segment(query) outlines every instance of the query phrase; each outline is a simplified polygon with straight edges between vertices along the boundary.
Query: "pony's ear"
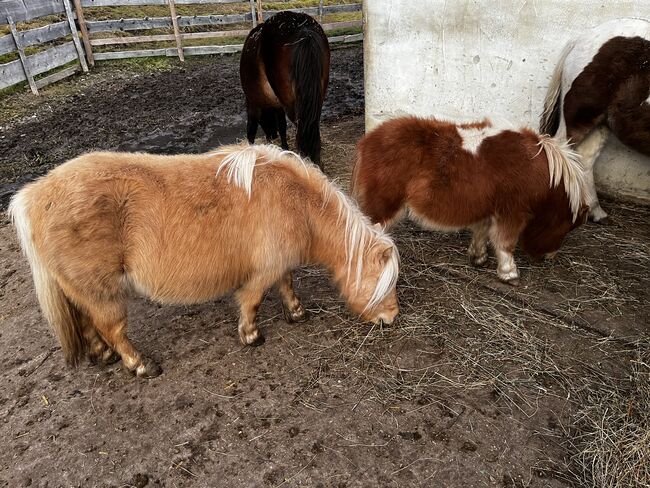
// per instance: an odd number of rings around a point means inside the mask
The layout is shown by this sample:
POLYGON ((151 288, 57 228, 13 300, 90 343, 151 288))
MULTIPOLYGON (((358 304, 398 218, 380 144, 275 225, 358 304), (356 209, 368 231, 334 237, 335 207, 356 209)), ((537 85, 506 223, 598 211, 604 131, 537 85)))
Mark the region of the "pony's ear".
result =
POLYGON ((381 249, 380 250, 377 256, 379 256, 377 258, 381 265, 382 265, 388 262, 392 256, 392 254, 394 251, 392 246, 388 246, 381 249))
POLYGON ((380 231, 384 231, 385 228, 386 227, 379 223, 374 223, 373 226, 374 228, 380 231))

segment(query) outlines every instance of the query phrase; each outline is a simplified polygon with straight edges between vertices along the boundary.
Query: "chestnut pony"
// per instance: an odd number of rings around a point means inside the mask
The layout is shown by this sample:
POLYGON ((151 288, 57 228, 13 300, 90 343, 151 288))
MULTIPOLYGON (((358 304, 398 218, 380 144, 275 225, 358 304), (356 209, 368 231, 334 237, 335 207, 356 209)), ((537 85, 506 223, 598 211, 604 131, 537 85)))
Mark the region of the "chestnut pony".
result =
POLYGON ((75 365, 84 353, 92 359, 108 360, 114 351, 120 355, 126 367, 141 376, 155 376, 160 370, 155 363, 142 357, 127 337, 127 297, 134 292, 162 303, 188 304, 208 301, 233 289, 240 306, 239 333, 242 344, 260 345, 264 340, 255 323, 257 309, 266 290, 275 284, 282 298, 287 320, 302 320, 306 314, 292 287, 291 269, 307 262, 323 265, 331 271, 333 279, 352 310, 367 321, 392 323, 398 311, 395 288, 399 258, 394 242, 377 226, 372 226, 358 208, 312 164, 305 163, 296 155, 272 146, 228 146, 202 155, 163 156, 140 153, 89 153, 63 164, 44 177, 24 187, 11 200, 9 211, 32 270, 36 292, 42 311, 57 334, 67 361, 75 365))
POLYGON ((322 106, 326 93, 329 77, 330 51, 328 40, 319 23, 308 15, 289 11, 281 11, 251 30, 245 41, 240 61, 240 77, 246 99, 248 119, 247 126, 247 137, 250 144, 254 142, 259 123, 269 140, 276 138, 279 129, 282 148, 288 150, 285 113, 297 127, 296 143, 299 154, 308 157, 322 169, 320 154, 321 145, 319 124, 322 106))
POLYGON ((540 131, 570 142, 581 156, 587 177, 586 202, 590 206, 589 217, 596 222, 604 221, 608 215, 600 208, 593 177, 593 166, 611 131, 627 146, 650 157, 650 21, 639 19, 617 19, 602 24, 576 38, 567 44, 554 71, 546 97, 540 124, 540 131))
POLYGON ((513 256, 515 246, 519 240, 524 251, 536 258, 553 253, 559 249, 566 234, 585 220, 586 208, 583 204, 583 173, 575 154, 564 145, 547 136, 540 136, 531 130, 496 127, 488 120, 467 124, 458 124, 442 120, 405 117, 387 121, 364 136, 358 144, 357 160, 353 173, 352 190, 361 208, 374 222, 389 226, 407 210, 413 219, 427 227, 443 231, 469 228, 474 232, 468 252, 473 265, 486 264, 488 240, 493 245, 498 261, 497 275, 503 281, 516 285, 519 275, 513 256))

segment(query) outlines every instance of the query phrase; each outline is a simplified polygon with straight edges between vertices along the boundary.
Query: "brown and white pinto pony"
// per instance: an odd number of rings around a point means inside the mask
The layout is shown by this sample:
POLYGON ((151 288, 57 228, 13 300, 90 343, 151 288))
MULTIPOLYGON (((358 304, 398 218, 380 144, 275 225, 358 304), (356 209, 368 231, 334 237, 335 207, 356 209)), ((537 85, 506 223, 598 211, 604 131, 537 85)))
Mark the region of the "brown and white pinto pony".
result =
POLYGON ((259 122, 269 140, 276 138, 279 130, 282 148, 288 150, 285 113, 297 127, 296 143, 299 154, 308 157, 322 169, 320 154, 321 150, 320 129, 319 125, 322 106, 327 90, 329 78, 330 51, 328 39, 319 23, 307 14, 285 11, 281 11, 252 29, 245 41, 240 60, 240 77, 246 100, 248 117, 247 128, 247 137, 250 144, 254 142, 259 122))
POLYGON ((288 321, 302 320, 306 314, 292 287, 291 270, 304 263, 316 263, 328 268, 351 309, 366 321, 392 323, 398 311, 395 287, 398 274, 399 254, 392 240, 377 226, 372 226, 358 208, 312 164, 307 164, 297 156, 273 146, 229 146, 201 155, 160 156, 141 153, 90 153, 67 162, 18 192, 11 200, 9 211, 31 268, 37 296, 44 315, 58 336, 67 362, 75 364, 85 352, 91 359, 108 360, 114 351, 120 355, 126 367, 140 376, 155 376, 161 371, 155 363, 144 358, 127 337, 127 297, 134 292, 162 303, 189 304, 208 301, 233 289, 240 306, 239 333, 242 344, 259 345, 264 339, 256 325, 256 313, 266 289, 275 285, 280 292, 288 321))
POLYGON ((582 157, 582 162, 587 171, 587 203, 590 207, 590 218, 598 223, 607 218, 598 201, 593 175, 593 166, 611 130, 625 145, 646 155, 650 155, 650 21, 639 19, 617 19, 602 24, 567 44, 554 71, 546 97, 540 124, 540 131, 569 141, 582 157))
POLYGON ((519 274, 512 255, 518 241, 526 253, 536 258, 556 252, 569 231, 583 223, 586 213, 582 195, 583 177, 581 167, 574 153, 548 136, 541 136, 529 129, 516 130, 494 126, 489 120, 467 124, 458 124, 442 120, 405 117, 387 121, 364 136, 358 144, 357 160, 353 172, 352 191, 362 209, 372 221, 386 226, 396 221, 406 212, 417 222, 432 229, 446 231, 468 228, 474 233, 468 251, 472 263, 480 266, 488 261, 488 240, 495 249, 498 262, 497 275, 503 282, 517 284, 519 274))

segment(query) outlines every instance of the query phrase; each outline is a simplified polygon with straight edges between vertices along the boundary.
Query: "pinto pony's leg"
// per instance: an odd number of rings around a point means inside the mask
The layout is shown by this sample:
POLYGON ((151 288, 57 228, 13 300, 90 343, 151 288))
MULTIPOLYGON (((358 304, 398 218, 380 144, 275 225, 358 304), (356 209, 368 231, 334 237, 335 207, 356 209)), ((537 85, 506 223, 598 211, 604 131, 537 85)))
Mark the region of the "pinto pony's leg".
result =
POLYGON ((595 222, 600 222, 607 218, 607 213, 604 212, 600 206, 598 199, 594 180, 593 169, 595 161, 599 155, 608 137, 608 129, 602 125, 592 130, 580 144, 576 147, 576 151, 582 156, 582 163, 585 170, 585 202, 589 207, 589 218, 595 222))
POLYGON ((495 219, 489 229, 489 237, 494 247, 498 262, 497 271, 497 275, 500 280, 511 285, 518 285, 519 273, 514 258, 514 252, 518 239, 520 233, 524 226, 524 221, 495 219))
POLYGON ((292 276, 291 272, 287 272, 276 284, 278 290, 282 298, 283 304, 283 310, 286 321, 290 323, 304 321, 307 317, 306 312, 297 296, 295 295, 292 283, 292 276))
POLYGON ((468 249, 468 254, 472 265, 477 266, 482 266, 486 264, 488 257, 488 245, 490 226, 490 219, 486 219, 470 227, 472 231, 472 240, 468 249))

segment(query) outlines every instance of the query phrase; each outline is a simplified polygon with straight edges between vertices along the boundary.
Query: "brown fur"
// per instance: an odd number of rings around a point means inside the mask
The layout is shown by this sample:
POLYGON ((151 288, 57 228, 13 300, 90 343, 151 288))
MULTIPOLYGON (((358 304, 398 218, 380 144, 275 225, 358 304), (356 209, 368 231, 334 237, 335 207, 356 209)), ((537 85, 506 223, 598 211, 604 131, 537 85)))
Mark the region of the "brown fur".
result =
POLYGON ((10 211, 31 264, 41 308, 59 336, 66 358, 74 364, 84 351, 94 357, 109 358, 112 349, 119 353, 127 367, 141 375, 156 375, 159 371, 155 364, 144 359, 126 337, 127 299, 132 290, 162 303, 199 303, 235 289, 241 309, 239 332, 244 344, 259 344, 263 338, 255 324, 255 313, 266 290, 275 283, 281 293, 288 317, 298 321, 305 313, 291 286, 291 270, 302 263, 315 263, 327 266, 353 311, 368 320, 391 322, 398 311, 394 287, 373 310, 365 308, 388 258, 397 254, 391 239, 371 226, 353 205, 348 208, 370 237, 366 249, 357 250, 364 263, 360 286, 356 289, 346 270, 346 223, 339 218, 343 200, 331 196, 336 190, 318 170, 269 146, 253 146, 257 159, 250 196, 227 177, 227 171, 217 172, 226 155, 237 154, 243 147, 234 146, 216 154, 161 156, 138 153, 91 153, 67 162, 20 191, 12 201, 10 211))
MULTIPOLYGON (((358 155, 353 174, 352 188, 361 208, 373 221, 388 225, 395 221, 405 210, 425 225, 441 230, 474 229, 476 241, 470 247, 470 256, 481 264, 486 258, 485 241, 489 237, 498 252, 512 253, 520 236, 523 250, 537 258, 559 249, 566 234, 584 220, 584 208, 574 224, 567 196, 562 185, 550 187, 547 154, 540 149, 540 137, 531 130, 504 130, 483 140, 476 155, 462 148, 463 139, 454 123, 413 117, 406 117, 388 121, 365 135, 358 144, 358 155)), ((482 128, 491 126, 488 121, 464 127, 482 128)), ((508 279, 505 270, 502 279, 509 281, 516 278, 508 279)))

